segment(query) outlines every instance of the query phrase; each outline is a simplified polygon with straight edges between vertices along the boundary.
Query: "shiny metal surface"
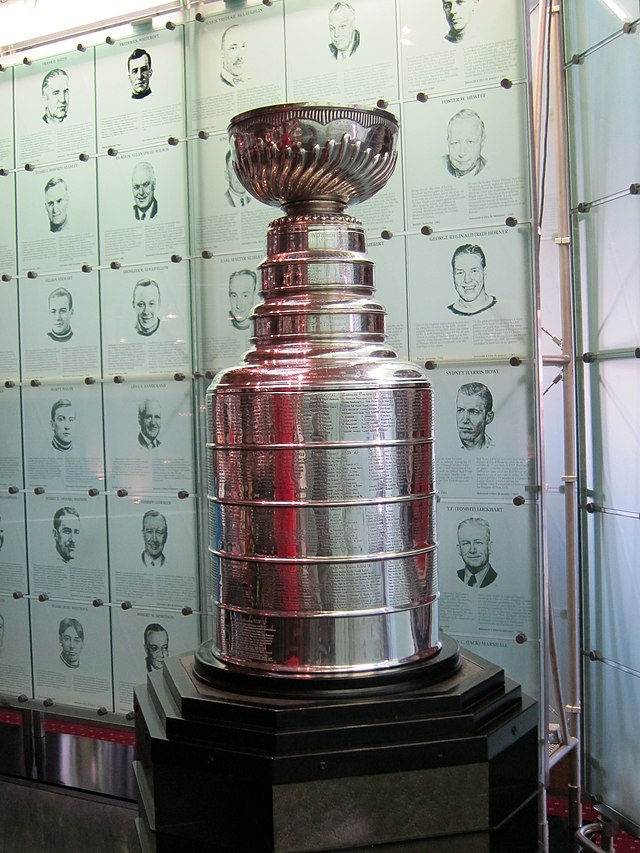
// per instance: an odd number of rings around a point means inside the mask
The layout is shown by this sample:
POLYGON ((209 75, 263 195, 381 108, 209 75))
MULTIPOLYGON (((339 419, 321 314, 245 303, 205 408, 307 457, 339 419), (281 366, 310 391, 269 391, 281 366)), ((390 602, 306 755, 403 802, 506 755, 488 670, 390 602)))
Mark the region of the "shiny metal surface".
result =
POLYGON ((365 497, 371 501, 434 494, 433 443, 378 444, 372 457, 372 445, 345 444, 340 447, 318 445, 299 447, 270 447, 267 453, 264 448, 208 447, 208 494, 216 493, 220 501, 287 501, 302 502, 312 500, 320 505, 324 502, 361 502, 365 497), (286 464, 290 465, 293 475, 291 483, 283 483, 277 472, 286 464), (243 471, 243 481, 236 482, 236 473, 243 471))
POLYGON ((210 543, 215 554, 241 558, 250 552, 251 556, 282 559, 294 556, 299 559, 381 557, 428 548, 434 543, 435 521, 433 510, 434 495, 399 501, 363 501, 357 505, 340 501, 315 503, 312 498, 303 506, 282 505, 272 501, 246 504, 216 502, 211 508, 210 524, 216 525, 210 543))
POLYGON ((219 592, 221 604, 228 608, 247 613, 256 611, 270 616, 283 615, 385 612, 409 607, 416 602, 427 603, 433 599, 437 588, 436 549, 434 545, 428 550, 422 550, 410 555, 396 556, 381 560, 327 561, 245 561, 214 556, 212 560, 213 580, 219 592))
MULTIPOLYGON (((323 391, 309 390, 294 394, 295 381, 291 390, 273 390, 265 386, 258 397, 250 387, 246 390, 240 385, 247 377, 234 371, 224 379, 232 383, 236 391, 210 397, 211 405, 207 408, 209 436, 217 446, 238 445, 273 445, 279 441, 286 445, 324 443, 361 443, 367 445, 380 442, 432 441, 432 396, 418 386, 400 387, 401 369, 388 373, 377 369, 371 379, 387 382, 388 387, 352 388, 347 396, 330 387, 323 391)), ((329 369, 333 365, 325 365, 324 378, 335 383, 341 374, 329 369)), ((415 365, 407 365, 411 378, 420 379, 420 369, 415 365)), ((263 372, 277 381, 278 374, 267 367, 263 372)), ((351 367, 354 375, 360 366, 354 362, 351 367)), ((301 365, 305 378, 311 372, 301 365)), ((391 367, 402 368, 395 360, 391 367)), ((363 370, 358 377, 361 382, 364 378, 363 370)))
POLYGON ((338 668, 336 659, 339 654, 339 671, 349 670, 355 673, 372 670, 382 670, 394 665, 408 664, 432 656, 439 651, 439 645, 433 644, 432 638, 437 635, 437 626, 434 622, 436 612, 434 608, 425 606, 390 613, 304 618, 294 616, 280 617, 262 617, 258 620, 250 614, 225 609, 218 624, 218 657, 228 663, 246 667, 249 660, 252 668, 267 672, 275 671, 274 662, 278 662, 278 670, 303 674, 334 674, 338 668))
POLYGON ((287 294, 298 289, 314 288, 317 292, 313 295, 318 298, 317 290, 342 292, 345 282, 353 288, 360 288, 363 294, 373 291, 373 262, 357 258, 337 257, 333 255, 324 258, 322 263, 309 261, 305 262, 300 258, 289 259, 286 265, 266 262, 262 266, 263 292, 270 295, 282 291, 287 294))
POLYGON ((343 213, 346 203, 365 200, 383 186, 393 170, 398 127, 394 117, 381 110, 309 105, 283 105, 245 113, 232 121, 229 130, 236 173, 255 198, 283 207, 290 214, 271 223, 267 239, 268 255, 261 265, 264 302, 255 309, 253 346, 240 366, 220 372, 214 379, 207 394, 209 539, 216 627, 212 651, 217 660, 253 673, 318 678, 381 671, 431 658, 438 653, 436 542, 432 391, 425 372, 415 364, 401 362, 386 343, 384 310, 374 299, 374 271, 361 222, 343 213))
POLYGON ((290 213, 297 209, 308 211, 320 208, 313 203, 325 202, 324 210, 340 210, 349 202, 361 202, 369 198, 385 185, 395 166, 398 124, 394 116, 384 110, 314 104, 286 104, 266 107, 244 113, 234 118, 229 127, 233 159, 238 176, 248 191, 258 199, 272 205, 283 207, 290 213))

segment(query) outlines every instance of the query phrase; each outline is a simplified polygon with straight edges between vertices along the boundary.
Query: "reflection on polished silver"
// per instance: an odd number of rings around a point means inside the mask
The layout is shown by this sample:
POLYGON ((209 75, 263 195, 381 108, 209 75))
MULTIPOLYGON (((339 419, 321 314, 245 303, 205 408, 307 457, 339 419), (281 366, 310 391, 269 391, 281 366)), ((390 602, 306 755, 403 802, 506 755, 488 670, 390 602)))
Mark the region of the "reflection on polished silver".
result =
POLYGON ((247 190, 259 200, 282 207, 290 214, 297 209, 303 213, 325 211, 342 211, 349 202, 361 202, 371 197, 386 184, 395 166, 398 125, 394 116, 382 110, 328 105, 291 104, 266 107, 242 114, 234 118, 229 127, 236 171, 247 190))
POLYGON ((398 125, 392 114, 376 109, 292 104, 255 110, 232 119, 229 130, 234 168, 247 190, 260 200, 284 208, 289 215, 270 223, 266 258, 261 265, 264 302, 255 309, 253 347, 240 366, 220 372, 207 392, 207 467, 213 599, 217 625, 211 651, 218 662, 255 674, 322 679, 385 671, 434 658, 438 650, 432 391, 425 372, 415 364, 401 362, 386 342, 384 308, 373 300, 374 275, 361 222, 343 213, 347 203, 364 201, 384 186, 395 166, 398 125))

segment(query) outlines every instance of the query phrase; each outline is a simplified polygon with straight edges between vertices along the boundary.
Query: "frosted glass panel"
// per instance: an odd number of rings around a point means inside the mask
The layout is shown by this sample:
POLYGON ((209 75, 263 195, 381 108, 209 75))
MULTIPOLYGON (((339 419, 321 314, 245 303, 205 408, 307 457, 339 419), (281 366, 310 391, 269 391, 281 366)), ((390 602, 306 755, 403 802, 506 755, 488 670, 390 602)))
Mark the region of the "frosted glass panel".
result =
POLYGON ((522 5, 508 0, 493 0, 489 3, 466 4, 467 8, 446 16, 441 3, 425 3, 421 0, 400 0, 402 66, 404 95, 412 98, 420 91, 429 93, 458 90, 497 82, 504 78, 517 80, 525 78, 525 57, 523 33, 524 18, 522 5))
POLYGON ((626 347, 634 348, 640 344, 640 289, 638 285, 638 272, 640 268, 640 241, 636 238, 640 231, 640 200, 637 196, 626 195, 607 203, 596 206, 584 214, 578 214, 576 218, 579 254, 577 258, 582 286, 588 290, 589 311, 585 318, 585 349, 592 351, 626 347))
POLYGON ((597 660, 586 663, 585 716, 587 788, 609 807, 639 825, 636 733, 640 661, 638 562, 640 494, 638 423, 640 416, 640 361, 634 356, 639 341, 638 260, 638 197, 627 193, 640 174, 640 155, 635 140, 640 129, 637 90, 640 56, 637 33, 621 34, 607 41, 608 36, 622 25, 623 17, 638 18, 638 2, 601 0, 588 3, 573 2, 565 8, 570 53, 589 49, 582 63, 568 67, 572 168, 572 203, 587 202, 587 211, 573 214, 574 253, 579 324, 578 353, 592 351, 597 359, 577 371, 581 394, 579 420, 584 467, 580 479, 580 493, 585 612, 583 645, 597 660))
POLYGON ((29 602, 26 597, 16 598, 6 595, 0 595, 0 682, 5 693, 14 694, 23 694, 30 698, 33 697, 31 666, 29 619, 29 602))
POLYGON ((575 149, 571 197, 573 206, 580 202, 588 202, 628 188, 640 176, 640 149, 636 142, 640 131, 640 113, 631 107, 637 100, 637 81, 640 75, 640 53, 637 34, 622 35, 585 57, 583 63, 569 68, 567 75, 572 136, 575 149))
POLYGON ((459 638, 463 636, 500 636, 506 640, 514 640, 517 636, 537 639, 539 632, 537 608, 537 582, 535 536, 535 507, 503 503, 457 503, 446 501, 438 505, 439 550, 438 563, 440 594, 440 620, 443 630, 459 638), (483 559, 488 561, 486 571, 477 573, 479 579, 474 583, 474 571, 483 559))
POLYGON ((529 332, 531 325, 529 282, 531 278, 531 244, 530 227, 525 225, 514 228, 507 227, 469 230, 462 236, 454 233, 443 239, 442 235, 415 236, 408 239, 410 338, 412 358, 416 360, 466 357, 470 359, 527 354, 531 347, 529 332), (460 295, 479 272, 476 263, 464 270, 461 263, 456 261, 460 246, 478 245, 485 260, 484 275, 486 299, 466 299, 460 295), (474 301, 480 303, 474 308, 467 307, 474 301), (453 265, 461 268, 454 272, 453 265))
POLYGON ((565 0, 564 7, 564 21, 566 37, 565 52, 568 61, 573 54, 578 54, 605 38, 620 30, 624 22, 637 19, 640 13, 638 0, 570 0, 565 0))
POLYGON ((197 616, 162 610, 132 608, 127 610, 119 609, 112 611, 112 647, 113 655, 115 711, 125 714, 132 706, 134 686, 144 681, 148 672, 161 668, 166 657, 191 651, 198 643, 198 623, 197 616))
POLYGON ((640 528, 637 512, 640 501, 640 470, 629 460, 637 458, 640 447, 637 431, 640 414, 640 384, 638 380, 639 363, 635 358, 619 361, 613 361, 587 368, 597 406, 594 410, 594 443, 590 490, 595 503, 605 508, 606 513, 595 513, 589 525, 592 569, 588 583, 589 616, 587 642, 590 649, 595 649, 606 657, 640 672, 640 644, 633 639, 638 636, 637 615, 640 604, 640 587, 637 582, 637 555, 640 544, 640 528))
POLYGON ((640 401, 639 362, 632 358, 597 364, 586 369, 591 385, 593 399, 597 400, 593 416, 594 436, 593 460, 590 487, 593 491, 595 503, 620 510, 637 510, 640 497, 640 468, 629 464, 629 460, 637 456, 640 446, 637 428, 640 418, 640 401))
POLYGON ((629 816, 636 826, 636 834, 640 833, 638 806, 640 799, 640 739, 638 735, 638 709, 640 705, 640 678, 637 673, 629 673, 600 662, 592 662, 586 666, 586 708, 587 756, 585 760, 586 791, 597 795, 599 799, 625 816, 629 816))
POLYGON ((640 588, 637 582, 637 554, 640 547, 640 526, 638 519, 598 513, 593 522, 593 544, 594 558, 601 567, 599 573, 590 579, 588 599, 589 603, 586 641, 589 649, 597 651, 604 658, 634 670, 640 678, 640 645, 632 639, 637 636, 637 623, 640 604, 640 588))
POLYGON ((503 667, 507 676, 520 684, 524 692, 535 698, 539 698, 540 663, 541 645, 536 641, 528 641, 524 643, 519 643, 499 637, 484 637, 480 638, 461 636, 457 638, 463 647, 503 667))

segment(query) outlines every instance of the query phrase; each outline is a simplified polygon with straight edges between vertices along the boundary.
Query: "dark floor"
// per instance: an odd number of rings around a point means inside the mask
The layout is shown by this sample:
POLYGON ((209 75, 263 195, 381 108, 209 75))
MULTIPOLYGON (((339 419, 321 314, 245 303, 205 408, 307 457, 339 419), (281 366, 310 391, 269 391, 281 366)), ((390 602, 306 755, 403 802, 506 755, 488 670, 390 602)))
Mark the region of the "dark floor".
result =
MULTIPOLYGON (((134 821, 137 815, 137 805, 133 802, 103 798, 48 786, 41 786, 0 775, 0 853, 141 853, 134 821)), ((549 815, 549 853, 569 853, 572 849, 566 827, 565 801, 556 798, 551 805, 558 814, 549 815)), ((622 833, 616 841, 616 853, 633 853, 640 850, 640 842, 622 833)))
MULTIPOLYGON (((570 842, 570 836, 567 828, 568 814, 568 806, 566 798, 560 797, 549 797, 547 801, 548 805, 549 845, 549 853, 569 853, 576 848, 570 842)), ((632 837, 620 829, 615 839, 615 853, 640 853, 640 840, 632 837)), ((591 806, 585 805, 583 809, 583 824, 598 822, 599 815, 591 806)), ((597 835, 593 840, 598 844, 602 840, 597 835)))
POLYGON ((137 804, 79 794, 74 796, 69 790, 23 784, 0 776, 0 853, 140 853, 134 822, 137 814, 137 804))
POLYGON ((568 853, 571 849, 569 842, 569 838, 566 821, 559 817, 553 815, 549 817, 549 853, 568 853))

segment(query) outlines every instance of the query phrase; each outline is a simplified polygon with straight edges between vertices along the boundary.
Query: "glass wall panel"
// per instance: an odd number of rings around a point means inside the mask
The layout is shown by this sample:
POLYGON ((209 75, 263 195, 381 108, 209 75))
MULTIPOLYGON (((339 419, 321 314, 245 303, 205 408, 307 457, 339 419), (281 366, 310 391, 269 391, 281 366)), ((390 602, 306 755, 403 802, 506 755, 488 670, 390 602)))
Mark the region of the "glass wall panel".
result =
POLYGON ((438 524, 440 548, 438 560, 441 597, 440 620, 443 629, 456 636, 503 636, 507 639, 518 637, 537 639, 539 635, 538 616, 535 605, 537 590, 535 558, 535 507, 523 505, 515 507, 512 502, 484 501, 473 504, 441 500, 438 507, 438 524), (485 565, 486 569, 474 572, 477 567, 485 565))
POLYGON ((637 0, 590 0, 586 3, 582 0, 567 0, 564 4, 565 14, 565 53, 567 61, 575 54, 579 54, 620 31, 623 23, 637 20, 640 16, 640 6, 637 0))
POLYGON ((635 186, 640 172, 640 159, 635 141, 640 125, 636 86, 639 57, 637 32, 621 33, 621 11, 638 18, 638 3, 601 2, 566 6, 565 24, 575 46, 576 25, 580 24, 580 50, 586 52, 582 62, 567 69, 571 125, 572 191, 573 209, 573 227, 578 323, 577 357, 587 352, 582 369, 578 372, 582 466, 580 481, 582 545, 585 612, 583 644, 585 656, 585 765, 587 790, 606 806, 640 828, 637 768, 630 708, 637 708, 640 671, 638 613, 640 593, 637 574, 638 522, 640 506, 640 443, 636 429, 640 412, 638 343, 638 203, 635 186), (615 30, 612 14, 617 18, 618 36, 604 42, 605 29, 615 30))
MULTIPOLYGON (((626 194, 621 197, 591 208, 587 213, 575 215, 577 250, 575 258, 581 282, 588 291, 590 310, 584 318, 585 350, 597 351, 628 347, 635 348, 640 343, 640 289, 638 285, 638 273, 640 269, 640 242, 636 239, 640 231, 640 204, 637 196, 626 194)), ((627 164, 627 175, 632 170, 627 164)))
POLYGON ((453 15, 446 12, 439 3, 426 4, 420 0, 400 0, 400 39, 402 62, 402 95, 411 99, 420 91, 430 94, 435 92, 463 90, 492 83, 505 77, 512 81, 526 79, 525 21, 522 4, 503 0, 496 0, 479 8, 478 3, 465 10, 453 10, 453 15))
POLYGON ((524 3, 503 0, 475 5, 468 21, 412 0, 359 0, 346 35, 326 0, 275 0, 175 12, 175 26, 158 17, 110 32, 106 41, 82 51, 55 44, 0 74, 0 108, 11 120, 0 127, 0 380, 0 512, 6 540, 0 552, 0 610, 15 637, 32 630, 33 670, 12 650, 16 671, 0 668, 0 692, 22 692, 60 704, 124 714, 131 710, 133 686, 169 655, 192 649, 200 641, 201 613, 210 607, 203 459, 205 385, 217 370, 238 362, 251 344, 251 309, 261 300, 259 270, 268 222, 280 213, 255 200, 240 187, 231 166, 226 128, 232 114, 269 103, 302 99, 388 105, 403 127, 396 173, 382 192, 352 212, 363 220, 376 269, 377 297, 387 307, 389 340, 401 356, 431 367, 436 396, 443 621, 449 631, 489 659, 497 660, 534 695, 539 696, 539 499, 533 210, 531 188, 528 68, 524 3), (465 582, 477 567, 483 570, 480 588, 472 591, 465 582))
POLYGON ((598 416, 599 431, 593 435, 593 457, 590 486, 597 504, 622 510, 634 508, 640 493, 640 470, 630 465, 627 453, 634 453, 639 447, 637 428, 640 417, 640 384, 638 380, 638 362, 629 358, 595 364, 584 369, 591 386, 591 397, 598 400, 594 413, 598 416), (619 452, 621 447, 625 447, 626 453, 619 452))
POLYGON ((31 667, 31 639, 29 625, 29 602, 28 597, 0 594, 0 697, 10 697, 22 695, 33 699, 33 687, 31 667))
MULTIPOLYGON (((564 479, 566 472, 562 439, 565 423, 562 374, 559 366, 545 366, 542 372, 543 400, 543 438, 545 485, 545 531, 550 587, 548 591, 553 618, 558 652, 557 660, 563 692, 569 683, 568 674, 568 626, 566 571, 567 567, 566 530, 566 483, 564 479)), ((555 688, 550 688, 549 706, 553 709, 556 723, 562 705, 561 700, 569 698, 555 695, 555 688)), ((551 326, 555 331, 558 321, 551 326)))
POLYGON ((28 589, 26 547, 25 504, 25 497, 21 494, 10 494, 8 489, 3 490, 0 497, 0 592, 7 593, 26 593, 28 589))
MULTIPOLYGON (((631 83, 640 73, 640 54, 636 32, 620 35, 587 55, 580 64, 570 66, 567 72, 572 143, 574 152, 571 194, 572 206, 593 201, 615 193, 627 190, 640 173, 640 152, 636 143, 640 130, 640 117, 634 108, 635 88, 631 83)), ((599 4, 588 3, 583 7, 592 9, 599 4)))
POLYGON ((640 604, 640 590, 635 579, 636 556, 640 541, 637 518, 621 517, 609 512, 597 513, 590 531, 593 541, 592 557, 596 565, 602 566, 599 575, 591 581, 587 624, 589 647, 607 660, 628 668, 638 676, 640 672, 640 651, 638 644, 629 640, 637 635, 637 615, 640 604))
POLYGON ((640 776, 637 771, 640 760, 640 740, 637 736, 637 710, 640 705, 640 679, 637 672, 629 672, 598 660, 587 664, 585 680, 585 699, 589 707, 600 710, 591 716, 586 734, 586 748, 585 771, 588 790, 598 795, 599 799, 632 824, 630 828, 636 836, 640 831, 638 819, 638 804, 640 800, 640 776))
POLYGON ((479 637, 471 635, 467 636, 463 634, 459 638, 463 646, 473 652, 503 667, 508 676, 521 685, 523 690, 533 697, 538 693, 541 674, 542 647, 540 642, 520 637, 516 640, 499 636, 494 637, 490 635, 479 637))
POLYGON ((466 356, 468 360, 517 356, 526 357, 531 350, 531 303, 529 286, 532 276, 531 262, 532 252, 530 226, 474 228, 462 234, 455 232, 413 236, 408 239, 408 268, 411 354, 415 360, 452 359, 466 356), (480 248, 482 255, 476 250, 476 256, 481 266, 483 259, 486 300, 479 301, 478 310, 464 310, 472 300, 465 298, 467 290, 473 295, 473 278, 480 275, 477 262, 467 272, 461 268, 460 255, 468 254, 463 248, 472 245, 480 248))

